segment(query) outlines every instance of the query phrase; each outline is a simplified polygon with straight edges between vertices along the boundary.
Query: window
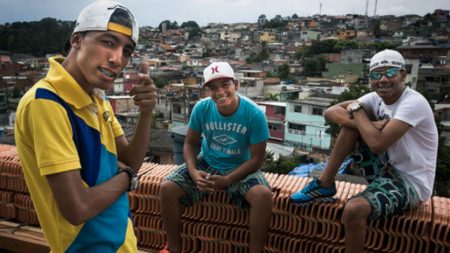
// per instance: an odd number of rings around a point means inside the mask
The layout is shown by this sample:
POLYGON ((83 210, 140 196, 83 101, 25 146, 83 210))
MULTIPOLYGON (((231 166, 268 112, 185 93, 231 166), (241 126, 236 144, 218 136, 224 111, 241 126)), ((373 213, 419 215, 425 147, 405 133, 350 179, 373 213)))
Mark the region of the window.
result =
POLYGON ((313 108, 312 114, 315 115, 322 115, 323 113, 323 109, 321 108, 313 108))
POLYGON ((294 112, 302 113, 300 112, 302 112, 302 106, 298 105, 294 105, 294 112))
POLYGON ((268 129, 271 130, 278 130, 279 128, 279 124, 269 123, 268 124, 268 129))
POLYGON ((241 87, 256 87, 256 82, 251 80, 244 80, 246 81, 241 81, 240 84, 241 87))
POLYGON ((324 134, 324 131, 322 130, 316 130, 316 136, 319 138, 323 138, 324 134))
POLYGON ((285 107, 275 107, 275 114, 284 115, 285 115, 285 107))
POLYGON ((173 105, 173 113, 175 113, 180 114, 181 112, 181 106, 177 105, 173 105))
POLYGON ((288 133, 299 135, 305 135, 305 129, 306 129, 305 125, 303 125, 292 123, 288 123, 288 133))
POLYGON ((305 125, 302 125, 293 123, 289 123, 288 126, 289 129, 301 130, 305 130, 306 126, 305 128, 305 125))

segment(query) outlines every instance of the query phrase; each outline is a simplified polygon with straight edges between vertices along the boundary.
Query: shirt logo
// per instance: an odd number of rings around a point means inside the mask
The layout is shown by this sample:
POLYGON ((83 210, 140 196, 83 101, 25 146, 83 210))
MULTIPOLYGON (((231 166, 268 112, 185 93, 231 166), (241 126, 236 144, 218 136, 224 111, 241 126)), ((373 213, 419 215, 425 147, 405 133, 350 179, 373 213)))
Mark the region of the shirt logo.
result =
POLYGON ((223 134, 218 136, 213 137, 214 140, 223 145, 229 145, 233 144, 237 142, 238 141, 233 138, 227 135, 223 134))
POLYGON ((110 120, 110 115, 109 111, 105 111, 102 116, 103 116, 104 121, 107 122, 110 120))

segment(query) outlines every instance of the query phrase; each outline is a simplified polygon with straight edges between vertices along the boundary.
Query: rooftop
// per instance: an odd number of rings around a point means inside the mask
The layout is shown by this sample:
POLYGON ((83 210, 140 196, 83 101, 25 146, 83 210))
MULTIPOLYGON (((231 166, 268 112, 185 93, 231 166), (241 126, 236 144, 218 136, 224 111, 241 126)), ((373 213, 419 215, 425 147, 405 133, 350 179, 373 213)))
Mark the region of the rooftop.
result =
MULTIPOLYGON (((365 189, 366 185, 338 181, 335 201, 328 203, 313 203, 308 206, 296 206, 289 203, 289 196, 306 185, 310 179, 295 176, 264 173, 273 191, 273 214, 266 242, 265 252, 324 252, 344 252, 344 232, 341 216, 343 207, 348 198, 365 189)), ((445 252, 450 246, 448 238, 450 230, 450 199, 435 196, 416 209, 387 219, 369 221, 365 247, 368 252, 445 252)), ((183 228, 182 227, 183 249, 187 252, 215 252, 224 253, 245 252, 248 247, 248 210, 241 210, 234 205, 223 190, 207 196, 202 202, 184 209, 182 216, 183 228)), ((15 247, 23 247, 23 242, 30 243, 30 234, 36 244, 32 252, 46 252, 36 250, 45 247, 45 240, 38 234, 39 228, 27 233, 23 232, 25 225, 38 225, 38 221, 23 177, 16 148, 8 145, 0 145, 0 216, 7 220, 17 221, 21 225, 1 224, 0 242, 16 240, 22 241, 15 247)), ((144 162, 139 172, 141 184, 137 190, 129 194, 131 211, 132 210, 138 244, 143 252, 155 252, 163 247, 166 240, 160 216, 159 201, 159 185, 163 178, 176 168, 176 165, 162 165, 144 162)), ((0 243, 0 248, 6 247, 0 243)))

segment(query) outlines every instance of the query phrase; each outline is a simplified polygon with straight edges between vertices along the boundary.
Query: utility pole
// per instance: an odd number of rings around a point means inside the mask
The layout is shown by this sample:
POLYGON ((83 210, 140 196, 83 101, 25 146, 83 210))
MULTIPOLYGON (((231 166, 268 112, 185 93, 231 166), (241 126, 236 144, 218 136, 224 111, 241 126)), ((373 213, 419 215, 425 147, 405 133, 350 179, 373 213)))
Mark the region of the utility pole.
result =
POLYGON ((366 0, 365 14, 366 18, 368 15, 368 10, 369 0, 366 0))
POLYGON ((375 0, 374 14, 374 16, 376 16, 377 4, 377 0, 375 0))
POLYGON ((320 3, 319 15, 321 16, 322 14, 321 13, 322 7, 322 3, 320 3))
POLYGON ((369 0, 366 0, 365 13, 365 25, 366 29, 368 26, 369 21, 368 23, 368 21, 369 17, 368 19, 368 14, 369 0))

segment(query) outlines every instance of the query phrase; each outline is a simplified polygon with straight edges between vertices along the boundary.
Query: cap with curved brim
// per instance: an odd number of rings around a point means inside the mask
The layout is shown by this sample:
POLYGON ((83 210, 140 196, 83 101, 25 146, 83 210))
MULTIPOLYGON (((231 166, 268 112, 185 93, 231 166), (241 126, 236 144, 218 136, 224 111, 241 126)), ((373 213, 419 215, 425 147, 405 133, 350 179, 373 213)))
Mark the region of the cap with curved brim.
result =
POLYGON ((402 55, 398 52, 394 50, 386 49, 384 50, 379 52, 372 57, 370 63, 370 70, 368 71, 371 71, 378 68, 385 67, 393 67, 404 68, 405 66, 405 61, 402 55))
POLYGON ((137 23, 134 17, 129 10, 119 2, 111 0, 98 0, 100 1, 95 1, 83 9, 78 16, 73 33, 89 31, 113 31, 118 32, 130 37, 135 45, 138 43, 139 31, 137 23))
POLYGON ((204 82, 202 86, 208 85, 207 84, 214 80, 227 78, 230 79, 235 80, 234 73, 233 69, 232 68, 229 63, 225 62, 214 62, 204 69, 203 73, 204 81, 204 82))

